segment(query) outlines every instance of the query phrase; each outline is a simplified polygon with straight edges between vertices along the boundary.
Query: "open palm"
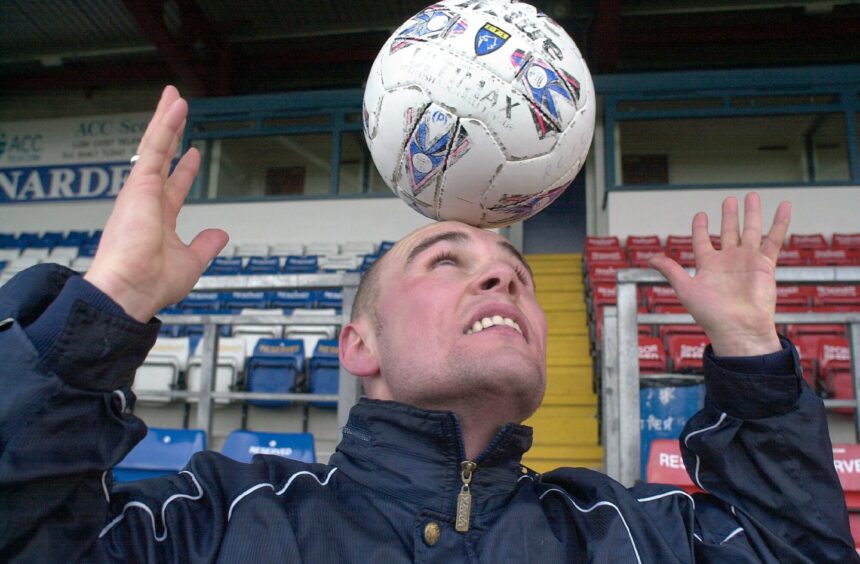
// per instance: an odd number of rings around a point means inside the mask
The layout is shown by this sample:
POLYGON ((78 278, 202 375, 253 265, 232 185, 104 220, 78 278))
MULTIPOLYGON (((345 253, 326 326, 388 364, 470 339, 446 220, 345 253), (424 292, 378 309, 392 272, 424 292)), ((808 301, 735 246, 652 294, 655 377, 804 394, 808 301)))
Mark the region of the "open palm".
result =
POLYGON ((164 306, 180 300, 191 290, 208 263, 227 244, 227 233, 218 229, 203 230, 188 246, 176 234, 176 219, 199 168, 200 156, 196 149, 190 149, 180 160, 172 174, 170 168, 185 122, 189 106, 170 85, 164 91, 155 113, 141 141, 138 151, 139 157, 117 198, 113 211, 105 226, 100 245, 92 265, 85 278, 103 291, 124 308, 127 313, 140 321, 146 321, 164 306))
POLYGON ((751 192, 745 199, 743 233, 739 231, 738 204, 736 198, 728 198, 723 202, 721 229, 721 250, 712 247, 706 214, 700 212, 694 217, 692 230, 693 248, 696 260, 696 274, 691 276, 673 260, 667 257, 655 257, 650 264, 664 275, 673 287, 682 303, 703 328, 711 341, 716 354, 726 356, 745 356, 775 352, 780 346, 774 323, 776 296, 775 270, 778 254, 786 234, 790 219, 790 204, 784 202, 779 205, 770 230, 766 236, 762 236, 760 195, 751 192))

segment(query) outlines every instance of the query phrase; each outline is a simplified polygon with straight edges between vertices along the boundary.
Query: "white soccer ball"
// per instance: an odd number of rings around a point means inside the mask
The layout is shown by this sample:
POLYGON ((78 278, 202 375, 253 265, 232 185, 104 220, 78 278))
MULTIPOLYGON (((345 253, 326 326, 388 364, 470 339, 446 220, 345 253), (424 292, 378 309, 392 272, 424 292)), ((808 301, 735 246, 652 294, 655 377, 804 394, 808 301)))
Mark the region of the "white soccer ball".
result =
POLYGON ((564 191, 583 165, 594 133, 595 99, 592 78, 574 42, 558 24, 531 5, 507 0, 460 0, 436 2, 400 26, 384 45, 373 65, 365 88, 363 112, 364 134, 377 169, 390 188, 411 207, 429 218, 458 220, 480 227, 499 227, 523 220, 545 208, 564 191))

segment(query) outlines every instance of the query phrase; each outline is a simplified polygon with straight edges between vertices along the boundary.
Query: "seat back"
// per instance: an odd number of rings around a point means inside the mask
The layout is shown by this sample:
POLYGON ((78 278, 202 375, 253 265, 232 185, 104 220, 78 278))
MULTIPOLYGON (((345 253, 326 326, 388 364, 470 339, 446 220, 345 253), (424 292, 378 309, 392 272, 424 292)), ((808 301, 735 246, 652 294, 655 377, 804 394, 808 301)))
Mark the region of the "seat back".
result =
POLYGON ((222 449, 222 454, 241 462, 250 462, 255 454, 274 455, 310 463, 316 463, 315 447, 313 435, 309 433, 271 433, 236 430, 229 434, 222 449))
MULTIPOLYGON (((334 339, 321 339, 317 343, 309 363, 309 392, 319 394, 337 394, 339 390, 339 384, 340 370, 338 350, 338 341, 334 339)), ((329 409, 336 408, 338 402, 311 402, 312 406, 329 409)))
POLYGON ((646 481, 650 483, 657 483, 673 485, 678 487, 691 494, 701 491, 693 482, 687 471, 681 455, 679 441, 675 439, 654 439, 651 444, 646 470, 646 481))
POLYGON ((832 448, 835 468, 838 476, 845 496, 846 504, 849 510, 860 510, 860 445, 856 444, 833 444, 832 448))
POLYGON ((113 469, 113 476, 115 481, 128 481, 173 474, 183 469, 194 453, 205 450, 206 446, 205 432, 201 430, 171 429, 165 428, 150 428, 143 440, 134 447, 113 469))
POLYGON ((644 336, 640 335, 639 340, 638 355, 640 372, 645 373, 659 373, 666 372, 666 359, 665 350, 662 342, 658 337, 644 336))
POLYGON ((241 273, 242 267, 242 257, 224 256, 219 256, 214 258, 204 273, 204 275, 210 276, 223 275, 237 275, 241 273))
POLYGON ((281 268, 280 259, 276 256, 253 256, 248 259, 247 263, 242 270, 243 274, 255 275, 272 274, 278 274, 281 268))
POLYGON ((284 262, 283 271, 285 273, 316 273, 319 269, 319 258, 315 255, 302 256, 296 255, 289 255, 284 262))
MULTIPOLYGON (((288 393, 295 391, 295 387, 299 376, 304 370, 305 353, 303 340, 294 339, 264 339, 257 341, 254 351, 248 362, 248 378, 247 387, 249 392, 288 393)), ((248 400, 249 404, 265 407, 285 407, 293 403, 287 400, 248 400)))
POLYGON ((667 341, 669 356, 672 362, 673 371, 678 372, 692 372, 699 373, 703 372, 703 358, 705 349, 710 341, 703 335, 681 334, 673 334, 666 337, 667 341))
POLYGON ((190 353, 190 341, 188 337, 167 337, 159 336, 143 363, 137 370, 133 386, 133 390, 142 402, 160 404, 171 403, 173 398, 158 396, 145 397, 148 390, 167 391, 176 389, 180 374, 187 369, 190 353))
POLYGON ((814 249, 827 249, 829 246, 823 234, 821 233, 814 233, 812 234, 791 234, 789 238, 789 243, 788 247, 794 249, 805 249, 809 250, 814 249))

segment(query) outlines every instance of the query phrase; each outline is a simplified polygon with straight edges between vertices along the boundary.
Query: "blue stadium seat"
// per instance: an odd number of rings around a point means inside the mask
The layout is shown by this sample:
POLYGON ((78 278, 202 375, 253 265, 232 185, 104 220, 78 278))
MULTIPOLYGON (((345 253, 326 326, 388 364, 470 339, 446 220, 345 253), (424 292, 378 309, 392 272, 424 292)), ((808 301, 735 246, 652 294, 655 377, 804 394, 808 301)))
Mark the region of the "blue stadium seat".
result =
POLYGON ((393 247, 395 243, 394 241, 382 241, 378 247, 377 256, 381 256, 393 247))
POLYGON ((240 462, 250 462, 255 454, 275 455, 310 463, 316 462, 315 448, 313 435, 309 433, 271 433, 235 430, 228 435, 221 453, 240 462))
MULTIPOLYGON (((321 339, 317 343, 312 357, 309 362, 309 393, 322 394, 337 394, 339 389, 339 370, 338 341, 334 339, 321 339)), ((310 405, 321 408, 330 409, 336 408, 338 402, 311 402, 310 405)))
POLYGON ((22 249, 31 247, 36 248, 43 248, 40 235, 35 232, 20 232, 16 240, 16 245, 22 249))
POLYGON ((286 258, 283 269, 283 273, 313 273, 317 272, 319 267, 318 262, 318 257, 315 255, 301 256, 295 255, 291 255, 286 258))
POLYGON ((310 291, 299 291, 278 291, 271 293, 269 301, 269 306, 275 308, 312 308, 314 305, 314 294, 310 291))
POLYGON ((205 432, 201 430, 150 428, 145 438, 132 449, 125 458, 113 468, 113 480, 122 482, 173 474, 183 469, 193 454, 206 448, 205 432))
POLYGON ((12 233, 0 233, 0 248, 18 248, 16 236, 12 233))
POLYGON ((204 273, 205 276, 228 275, 237 275, 241 273, 242 269, 242 257, 225 257, 221 256, 215 258, 204 273))
POLYGON ((268 256, 264 257, 258 256, 251 256, 242 271, 243 274, 278 274, 280 271, 280 259, 276 256, 268 256))
POLYGON ((343 299, 342 291, 320 290, 315 292, 315 302, 317 308, 341 308, 343 299))
POLYGON ((62 246, 74 246, 81 247, 84 243, 88 241, 90 237, 90 233, 88 231, 80 230, 72 230, 67 233, 62 242, 62 246))
POLYGON ((42 245, 46 247, 51 248, 58 246, 62 244, 65 238, 65 234, 63 232, 55 231, 47 231, 41 236, 40 240, 42 245))
MULTIPOLYGON (((249 392, 288 393, 294 392, 298 378, 304 371, 304 344, 301 340, 287 339, 260 339, 255 346, 253 354, 248 363, 247 388, 249 392)), ((293 402, 278 400, 249 400, 247 403, 263 407, 284 407, 289 405, 293 402)))
POLYGON ((214 312, 220 310, 222 306, 220 295, 216 292, 192 292, 183 300, 177 304, 180 309, 187 313, 201 313, 214 312))
POLYGON ((259 309, 267 308, 268 302, 268 297, 266 292, 262 291, 235 291, 231 292, 224 292, 220 293, 221 307, 225 309, 234 309, 238 310, 250 308, 259 309))
POLYGON ((365 255, 363 258, 359 268, 359 272, 363 273, 370 269, 371 266, 379 259, 380 255, 365 255))

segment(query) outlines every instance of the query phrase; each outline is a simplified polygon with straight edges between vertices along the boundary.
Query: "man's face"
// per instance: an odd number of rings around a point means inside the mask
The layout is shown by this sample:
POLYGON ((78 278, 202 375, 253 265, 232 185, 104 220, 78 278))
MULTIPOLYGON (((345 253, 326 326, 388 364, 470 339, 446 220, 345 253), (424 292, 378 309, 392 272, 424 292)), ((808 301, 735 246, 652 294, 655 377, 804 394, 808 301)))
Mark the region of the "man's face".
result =
POLYGON ((517 252, 502 236, 452 221, 429 226, 410 235, 395 246, 385 257, 379 279, 380 294, 376 306, 377 333, 375 337, 383 390, 377 395, 429 409, 499 409, 506 420, 523 420, 540 405, 546 382, 546 319, 536 300, 531 272, 517 252))

